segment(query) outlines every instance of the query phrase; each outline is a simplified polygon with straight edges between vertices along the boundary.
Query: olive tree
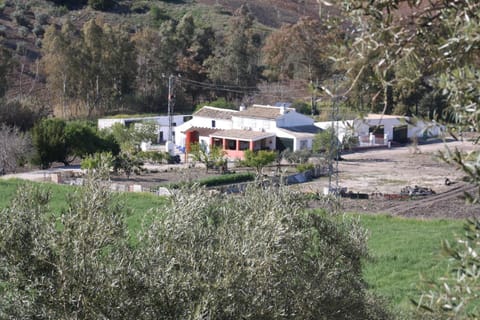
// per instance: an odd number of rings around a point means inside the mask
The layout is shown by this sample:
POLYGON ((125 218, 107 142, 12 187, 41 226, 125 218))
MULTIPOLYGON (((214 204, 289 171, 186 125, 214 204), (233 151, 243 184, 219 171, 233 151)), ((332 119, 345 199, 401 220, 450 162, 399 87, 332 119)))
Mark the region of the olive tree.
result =
POLYGON ((125 223, 125 211, 105 187, 97 179, 88 179, 84 187, 76 190, 68 199, 66 209, 61 212, 55 212, 49 208, 50 192, 43 186, 26 184, 19 188, 15 197, 7 208, 0 211, 0 301, 0 319, 122 319, 135 318, 139 312, 135 299, 135 289, 129 281, 129 274, 133 273, 131 252, 128 248, 128 234, 125 223))
POLYGON ((362 277, 362 259, 366 257, 366 232, 354 220, 334 218, 323 212, 309 212, 305 210, 306 200, 302 194, 293 192, 283 186, 277 189, 250 187, 240 196, 215 195, 207 190, 196 188, 177 193, 173 196, 171 206, 159 213, 164 219, 156 219, 140 241, 138 265, 142 267, 139 272, 148 280, 144 285, 151 290, 154 302, 165 309, 158 309, 153 315, 158 318, 169 312, 173 312, 177 318, 192 319, 389 319, 380 302, 369 295, 362 277))
POLYGON ((24 185, 18 189, 17 194, 8 207, 0 211, 0 318, 5 319, 325 319, 385 319, 390 318, 378 300, 371 296, 362 277, 362 260, 366 255, 365 232, 355 220, 343 219, 320 212, 305 211, 305 197, 284 187, 276 189, 249 188, 240 196, 215 195, 203 188, 181 190, 171 196, 167 204, 150 213, 142 229, 137 234, 130 234, 125 222, 129 214, 116 195, 111 194, 100 180, 90 178, 68 198, 65 209, 59 212, 49 208, 50 192, 40 185, 24 185))
MULTIPOLYGON (((351 61, 362 62, 361 57, 370 57, 376 73, 382 80, 382 88, 385 93, 394 85, 405 88, 418 86, 419 81, 428 85, 435 94, 445 97, 447 108, 438 114, 454 137, 459 133, 466 131, 477 133, 480 131, 480 76, 479 69, 480 39, 478 32, 480 25, 480 3, 476 1, 461 0, 455 1, 442 0, 431 2, 406 0, 394 1, 354 1, 348 3, 350 12, 353 16, 360 14, 364 24, 357 36, 351 61)), ((480 314, 478 308, 478 284, 480 264, 478 257, 478 245, 479 225, 476 219, 467 222, 465 235, 458 238, 457 247, 444 242, 444 249, 452 263, 445 276, 430 283, 419 301, 414 301, 421 311, 419 318, 450 319, 478 318, 480 314)), ((466 196, 472 202, 480 201, 480 158, 478 152, 468 155, 464 154, 458 150, 446 150, 442 155, 443 159, 464 172, 467 180, 475 187, 475 191, 466 196)), ((387 94, 384 94, 385 108, 387 110, 387 94)))

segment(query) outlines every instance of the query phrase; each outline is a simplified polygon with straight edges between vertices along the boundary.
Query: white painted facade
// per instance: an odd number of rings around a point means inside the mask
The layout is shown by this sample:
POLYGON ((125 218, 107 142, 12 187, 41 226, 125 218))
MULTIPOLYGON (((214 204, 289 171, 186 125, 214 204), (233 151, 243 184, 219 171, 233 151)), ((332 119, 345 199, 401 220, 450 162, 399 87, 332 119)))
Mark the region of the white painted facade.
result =
MULTIPOLYGON (((169 140, 169 116, 156 116, 152 117, 143 117, 121 118, 102 118, 98 119, 97 125, 99 129, 106 129, 112 127, 114 124, 119 123, 125 126, 132 124, 140 123, 145 122, 151 122, 155 123, 157 127, 158 143, 162 143, 169 140)), ((186 119, 191 116, 185 115, 172 115, 172 132, 174 136, 175 136, 175 127, 184 123, 186 119)), ((175 137, 172 137, 173 141, 175 137)))
MULTIPOLYGON (((441 136, 445 128, 434 121, 429 122, 421 120, 413 120, 409 117, 392 115, 370 114, 367 117, 360 119, 333 122, 339 139, 341 142, 345 135, 349 135, 359 137, 360 145, 373 144, 386 144, 394 138, 394 128, 407 126, 407 138, 412 139, 413 137, 422 138, 427 138, 441 136), (372 127, 382 126, 384 134, 383 138, 373 137, 371 131, 372 127)), ((332 122, 328 122, 318 122, 314 124, 323 129, 331 128, 332 122)))

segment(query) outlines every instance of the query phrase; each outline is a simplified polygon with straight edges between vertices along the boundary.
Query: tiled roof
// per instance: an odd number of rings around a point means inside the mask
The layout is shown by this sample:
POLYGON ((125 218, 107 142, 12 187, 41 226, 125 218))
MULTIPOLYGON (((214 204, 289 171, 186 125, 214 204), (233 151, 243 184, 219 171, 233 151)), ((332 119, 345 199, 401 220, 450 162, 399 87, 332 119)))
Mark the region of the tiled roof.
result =
POLYGON ((199 136, 207 137, 211 134, 218 132, 225 131, 223 130, 214 128, 196 127, 191 127, 185 131, 185 133, 194 131, 198 132, 199 136))
MULTIPOLYGON (((265 119, 269 119, 273 120, 276 119, 281 116, 281 109, 283 108, 271 106, 264 106, 254 105, 250 107, 249 107, 244 110, 238 112, 233 116, 239 117, 256 118, 265 119)), ((294 110, 289 108, 285 111, 288 112, 292 110, 294 110)))
POLYGON ((198 111, 194 113, 194 116, 196 116, 214 119, 231 119, 232 115, 234 115, 238 113, 238 111, 229 109, 224 109, 207 106, 205 106, 198 111))
POLYGON ((231 139, 250 140, 254 140, 254 141, 270 137, 275 136, 275 134, 266 132, 249 130, 231 129, 229 130, 225 130, 216 132, 210 135, 212 137, 227 138, 231 139))

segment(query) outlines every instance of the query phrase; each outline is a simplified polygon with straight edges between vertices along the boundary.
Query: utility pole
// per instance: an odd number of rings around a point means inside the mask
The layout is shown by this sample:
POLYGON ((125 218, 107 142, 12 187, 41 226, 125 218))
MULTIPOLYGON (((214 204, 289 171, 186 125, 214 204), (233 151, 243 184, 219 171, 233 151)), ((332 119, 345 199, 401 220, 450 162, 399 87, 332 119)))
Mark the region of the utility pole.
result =
POLYGON ((168 118, 169 126, 168 137, 168 141, 173 143, 173 111, 175 103, 174 82, 174 76, 170 75, 168 79, 168 118))
POLYGON ((330 152, 328 161, 329 173, 329 192, 334 191, 334 194, 337 198, 339 195, 339 186, 338 167, 339 157, 340 157, 338 136, 337 135, 339 130, 338 119, 339 112, 338 99, 339 98, 336 93, 337 89, 337 76, 334 75, 333 80, 334 81, 333 94, 330 94, 332 100, 331 127, 330 148, 330 152), (332 185, 335 182, 335 190, 332 185), (335 162, 335 169, 334 166, 334 160, 335 162))
POLYGON ((175 79, 173 75, 170 75, 168 79, 168 138, 166 142, 166 151, 172 156, 174 155, 174 151, 173 130, 173 112, 175 101, 175 94, 174 85, 175 85, 174 81, 175 79))

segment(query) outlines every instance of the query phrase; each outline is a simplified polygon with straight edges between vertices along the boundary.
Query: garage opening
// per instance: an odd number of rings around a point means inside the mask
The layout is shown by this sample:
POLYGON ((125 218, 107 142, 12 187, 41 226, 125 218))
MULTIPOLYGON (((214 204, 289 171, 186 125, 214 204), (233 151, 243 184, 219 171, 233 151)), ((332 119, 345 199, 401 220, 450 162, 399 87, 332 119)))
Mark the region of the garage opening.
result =
POLYGON ((400 143, 404 143, 408 142, 408 126, 406 125, 401 125, 403 126, 398 126, 393 128, 393 141, 400 143))
POLYGON ((277 137, 276 140, 276 147, 278 151, 282 151, 286 149, 290 149, 292 152, 294 149, 294 140, 290 138, 281 138, 277 137))

